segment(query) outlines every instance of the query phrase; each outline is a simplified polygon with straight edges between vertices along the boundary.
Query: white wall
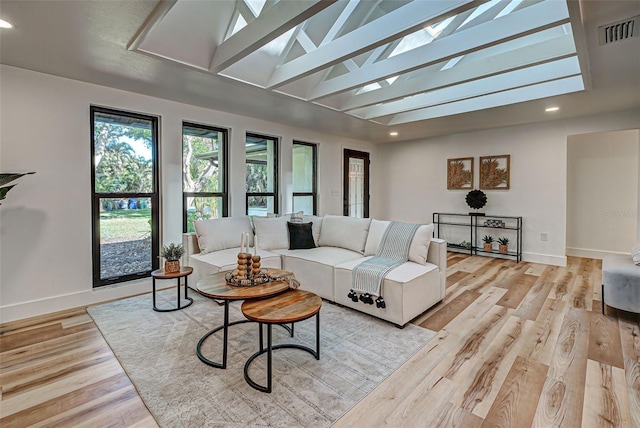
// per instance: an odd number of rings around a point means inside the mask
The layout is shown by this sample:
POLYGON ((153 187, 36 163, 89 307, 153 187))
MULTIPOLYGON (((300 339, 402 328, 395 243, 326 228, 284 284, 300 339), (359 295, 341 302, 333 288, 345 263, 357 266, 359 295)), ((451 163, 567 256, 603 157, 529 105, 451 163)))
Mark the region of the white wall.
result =
POLYGON ((294 139, 319 144, 319 214, 342 214, 341 169, 343 147, 371 152, 372 161, 376 159, 375 147, 366 143, 188 105, 5 66, 0 66, 0 171, 36 171, 35 175, 22 178, 0 208, 0 322, 4 322, 148 291, 151 287, 149 279, 96 290, 92 288, 90 150, 89 105, 97 105, 161 116, 160 142, 162 225, 162 241, 180 243, 182 226, 181 171, 181 126, 183 120, 230 128, 230 206, 232 215, 244 215, 244 157, 245 133, 249 131, 280 137, 281 143, 282 212, 291 212, 291 146, 294 139), (334 188, 340 190, 339 195, 333 195, 334 188))
POLYGON ((639 131, 634 130, 575 135, 568 138, 567 202, 567 255, 582 257, 602 258, 608 254, 615 253, 628 254, 636 242, 637 235, 638 181, 639 131))
POLYGON ((562 265, 566 263, 565 251, 566 231, 565 225, 566 205, 567 137, 574 134, 636 128, 640 124, 638 111, 628 111, 615 114, 581 118, 452 135, 411 142, 382 146, 378 154, 379 159, 385 159, 381 176, 386 178, 381 187, 377 198, 387 203, 381 208, 380 217, 420 222, 431 221, 433 212, 469 212, 464 200, 467 190, 446 190, 446 162, 448 158, 475 157, 475 185, 478 186, 478 160, 479 156, 511 154, 511 190, 487 191, 488 203, 484 210, 487 214, 523 216, 523 260, 562 265), (540 233, 548 233, 548 242, 540 241, 540 233))

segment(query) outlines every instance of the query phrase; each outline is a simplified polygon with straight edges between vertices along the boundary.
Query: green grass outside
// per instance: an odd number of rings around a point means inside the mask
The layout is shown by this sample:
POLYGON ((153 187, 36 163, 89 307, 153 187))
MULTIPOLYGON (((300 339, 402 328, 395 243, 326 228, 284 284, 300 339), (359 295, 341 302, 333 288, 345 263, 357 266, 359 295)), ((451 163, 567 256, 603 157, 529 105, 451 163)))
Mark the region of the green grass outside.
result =
POLYGON ((100 228, 101 239, 113 239, 118 238, 139 239, 150 234, 151 228, 149 221, 151 217, 151 209, 139 209, 135 210, 122 210, 104 211, 100 213, 100 228))

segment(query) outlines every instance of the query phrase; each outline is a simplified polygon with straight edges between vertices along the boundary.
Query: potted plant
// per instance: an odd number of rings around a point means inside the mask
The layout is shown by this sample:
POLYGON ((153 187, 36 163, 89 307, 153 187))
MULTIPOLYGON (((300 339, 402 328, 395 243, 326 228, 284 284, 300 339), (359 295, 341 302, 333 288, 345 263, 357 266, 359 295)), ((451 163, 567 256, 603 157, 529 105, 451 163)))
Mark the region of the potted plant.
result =
POLYGON ((485 235, 482 239, 484 243, 483 246, 484 251, 488 252, 492 252, 493 248, 493 244, 494 240, 493 237, 489 236, 490 235, 485 235))
POLYGON ((507 254, 508 253, 508 249, 509 239, 505 237, 500 237, 502 238, 498 238, 499 249, 499 253, 503 254, 507 254))
POLYGON ((165 262, 164 269, 166 273, 171 273, 180 271, 180 259, 184 254, 185 250, 183 244, 176 244, 172 243, 167 246, 163 246, 159 255, 164 258, 165 262))

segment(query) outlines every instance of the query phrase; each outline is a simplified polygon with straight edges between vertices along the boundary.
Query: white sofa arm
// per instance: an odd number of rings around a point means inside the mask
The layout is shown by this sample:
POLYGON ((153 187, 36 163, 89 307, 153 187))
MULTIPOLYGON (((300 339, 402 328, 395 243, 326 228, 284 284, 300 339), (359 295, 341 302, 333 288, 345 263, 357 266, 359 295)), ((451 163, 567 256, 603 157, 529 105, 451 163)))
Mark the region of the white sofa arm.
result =
POLYGON ((429 249, 427 257, 427 261, 434 264, 438 266, 440 271, 440 278, 442 298, 444 298, 446 291, 446 280, 447 258, 447 245, 445 240, 436 238, 432 238, 429 249))
POLYGON ((197 236, 193 231, 189 233, 184 233, 182 238, 183 244, 185 251, 182 264, 186 266, 189 262, 190 256, 200 253, 200 250, 198 245, 197 236))

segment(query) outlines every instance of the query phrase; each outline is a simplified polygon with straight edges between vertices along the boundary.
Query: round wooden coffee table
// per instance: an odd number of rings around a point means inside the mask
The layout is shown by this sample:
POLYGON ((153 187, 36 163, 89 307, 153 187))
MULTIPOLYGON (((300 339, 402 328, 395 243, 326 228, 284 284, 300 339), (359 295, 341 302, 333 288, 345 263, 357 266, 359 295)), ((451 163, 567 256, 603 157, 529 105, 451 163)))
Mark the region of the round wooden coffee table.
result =
POLYGON ((162 269, 155 270, 151 272, 152 282, 153 310, 159 312, 167 312, 179 310, 188 307, 193 303, 193 299, 187 296, 188 284, 188 276, 193 272, 193 268, 188 266, 181 266, 180 270, 176 272, 171 272, 169 273, 162 269), (173 279, 177 279, 177 304, 175 308, 161 309, 156 306, 156 279, 173 279), (185 278, 184 299, 189 302, 183 306, 181 306, 180 290, 180 278, 185 278))
POLYGON ((215 328, 204 335, 199 341, 196 347, 196 354, 201 361, 213 367, 226 369, 227 359, 228 327, 237 324, 249 322, 249 320, 245 319, 229 323, 229 302, 236 300, 243 300, 269 297, 284 292, 290 288, 288 282, 278 281, 270 281, 264 284, 252 286, 231 286, 226 283, 225 276, 226 272, 221 272, 203 278, 199 280, 196 286, 196 290, 202 295, 214 299, 223 300, 224 304, 224 318, 223 325, 215 328), (201 352, 201 348, 206 339, 220 330, 223 330, 223 354, 221 363, 213 361, 205 357, 201 352))
POLYGON ((259 391, 270 393, 272 389, 272 349, 293 348, 304 350, 319 360, 320 356, 320 310, 323 302, 319 296, 311 292, 298 289, 292 289, 283 293, 264 299, 245 300, 242 305, 242 312, 248 320, 258 322, 260 330, 260 347, 259 351, 250 356, 244 365, 244 377, 248 384, 259 391), (272 324, 293 323, 311 318, 316 315, 316 349, 314 350, 306 346, 291 343, 272 345, 272 324), (263 386, 255 382, 249 375, 248 370, 254 359, 266 352, 267 354, 267 385, 263 386), (263 324, 267 324, 267 348, 263 347, 262 328, 263 324))

